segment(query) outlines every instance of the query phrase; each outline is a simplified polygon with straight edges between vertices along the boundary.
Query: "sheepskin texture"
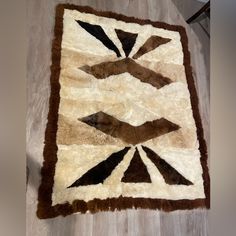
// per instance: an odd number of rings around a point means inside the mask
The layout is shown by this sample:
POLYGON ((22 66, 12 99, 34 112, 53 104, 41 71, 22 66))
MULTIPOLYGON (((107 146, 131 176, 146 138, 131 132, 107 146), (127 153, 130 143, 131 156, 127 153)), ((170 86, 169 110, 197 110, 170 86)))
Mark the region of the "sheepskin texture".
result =
MULTIPOLYGON (((102 200, 120 198, 173 200, 186 200, 205 199, 203 171, 196 124, 193 113, 185 70, 183 49, 180 32, 156 27, 150 24, 142 24, 127 22, 110 17, 101 16, 92 13, 70 9, 64 9, 62 25, 63 29, 61 44, 60 73, 59 77, 60 91, 56 137, 57 153, 51 196, 51 207, 63 204, 71 204, 75 201, 80 200, 86 203, 95 199, 102 200), (97 173, 93 168, 104 162, 113 154, 120 151, 126 147, 130 148, 121 160, 109 173, 108 177, 96 184, 80 185, 76 186, 75 182, 88 172, 94 177, 97 173), (152 125, 158 119, 164 119, 174 125, 175 129, 167 129, 166 123, 162 123, 163 132, 160 136, 153 134, 151 129, 143 131, 147 137, 142 143, 138 141, 134 144, 127 142, 125 138, 124 127, 128 127, 139 135, 137 128, 144 129, 144 124, 148 122, 152 125), (143 147, 149 148, 177 172, 177 175, 190 184, 167 184, 163 174, 148 156, 143 147), (124 70, 120 73, 113 62, 122 60, 127 57, 131 58, 123 62, 124 70), (143 180, 136 165, 140 163, 148 181, 143 180), (110 67, 111 75, 107 76, 103 64, 111 61, 110 67), (164 78, 164 82, 156 87, 151 83, 160 78, 164 78), (119 124, 119 132, 113 132, 114 124, 119 124), (137 161, 129 168, 135 153, 137 161), (104 35, 99 38, 104 32, 110 41, 104 39, 104 35), (103 77, 95 77, 96 73, 102 73, 103 77), (135 65, 136 72, 132 73, 132 66, 135 65), (90 28, 96 33, 91 33, 90 28), (128 172, 129 176, 123 177, 128 172), (127 179, 124 183, 123 179, 127 179)), ((171 174, 171 170, 165 170, 166 166, 162 169, 166 172, 166 179, 171 174)), ((82 211, 78 205, 76 211, 82 211)), ((99 211, 99 202, 96 209, 99 211)), ((142 199, 139 206, 142 207, 142 199)), ((106 168, 110 169, 108 163, 106 168)))

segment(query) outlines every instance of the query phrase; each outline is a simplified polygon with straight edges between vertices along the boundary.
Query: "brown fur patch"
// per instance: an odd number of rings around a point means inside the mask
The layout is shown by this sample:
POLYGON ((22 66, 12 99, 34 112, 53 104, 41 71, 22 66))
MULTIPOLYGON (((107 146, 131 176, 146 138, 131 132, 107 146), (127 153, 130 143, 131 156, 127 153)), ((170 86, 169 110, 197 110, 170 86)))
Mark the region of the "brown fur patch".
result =
POLYGON ((171 39, 159 37, 160 36, 150 36, 152 37, 148 38, 146 42, 144 43, 133 57, 133 59, 136 59, 149 52, 153 50, 163 44, 165 44, 171 41, 171 39))
POLYGON ((133 126, 127 123, 121 121, 103 112, 99 112, 80 119, 79 120, 113 137, 120 139, 126 143, 136 145, 136 144, 144 142, 148 140, 179 129, 179 126, 163 118, 152 121, 146 122, 139 126, 133 126))
POLYGON ((170 185, 193 185, 193 183, 184 177, 170 165, 163 159, 158 156, 155 152, 148 148, 144 146, 142 146, 143 150, 146 152, 147 156, 155 165, 158 169, 159 171, 162 175, 166 183, 170 185))
POLYGON ((134 155, 130 163, 121 180, 122 182, 129 183, 140 183, 144 182, 151 183, 150 175, 149 174, 146 167, 143 162, 140 156, 138 149, 136 148, 134 155))
POLYGON ((117 75, 126 72, 130 73, 133 76, 141 81, 145 83, 149 83, 150 84, 158 89, 168 84, 172 83, 172 80, 168 78, 163 76, 159 73, 157 73, 140 65, 133 60, 129 58, 126 58, 121 60, 112 62, 105 62, 89 67, 91 66, 86 66, 80 67, 80 69, 94 76, 98 79, 105 79, 109 76, 113 75, 117 75))
POLYGON ((124 30, 115 29, 115 31, 119 39, 122 44, 122 47, 125 53, 126 57, 128 57, 134 45, 138 34, 134 34, 129 32, 122 31, 124 30))

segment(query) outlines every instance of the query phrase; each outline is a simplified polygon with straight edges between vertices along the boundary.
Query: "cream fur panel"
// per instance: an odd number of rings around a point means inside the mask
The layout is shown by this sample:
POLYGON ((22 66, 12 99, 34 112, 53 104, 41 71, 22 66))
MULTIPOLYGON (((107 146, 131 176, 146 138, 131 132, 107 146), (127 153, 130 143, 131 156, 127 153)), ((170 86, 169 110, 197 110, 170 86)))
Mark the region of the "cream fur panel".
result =
POLYGON ((60 98, 57 140, 58 148, 52 197, 53 205, 80 200, 89 201, 95 199, 102 199, 124 197, 141 198, 168 199, 172 200, 205 198, 202 175, 199 147, 190 99, 183 62, 183 51, 179 32, 155 27, 149 24, 145 25, 140 25, 136 23, 128 23, 118 20, 67 9, 64 12, 61 58, 60 87, 60 98), (121 152, 125 147, 130 147, 126 153, 121 152), (112 163, 107 162, 108 157, 112 163))

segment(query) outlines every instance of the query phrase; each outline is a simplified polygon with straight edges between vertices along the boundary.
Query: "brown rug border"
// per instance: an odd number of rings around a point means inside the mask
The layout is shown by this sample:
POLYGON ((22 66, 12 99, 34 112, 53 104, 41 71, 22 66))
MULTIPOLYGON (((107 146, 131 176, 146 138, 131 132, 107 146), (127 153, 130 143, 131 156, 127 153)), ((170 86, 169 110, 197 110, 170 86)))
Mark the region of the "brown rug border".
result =
POLYGON ((188 41, 185 28, 181 26, 171 25, 161 22, 153 22, 149 20, 145 20, 129 17, 111 12, 106 12, 98 11, 86 6, 78 6, 71 4, 59 4, 56 8, 56 17, 54 31, 54 39, 52 43, 52 59, 50 83, 51 85, 51 93, 49 103, 48 121, 45 133, 45 143, 43 155, 44 159, 43 166, 41 170, 42 179, 38 194, 38 201, 37 216, 41 219, 52 218, 61 215, 65 216, 77 212, 85 213, 88 209, 92 213, 110 210, 108 211, 120 210, 130 208, 156 209, 167 211, 181 210, 199 208, 210 208, 210 182, 207 164, 207 149, 203 134, 203 130, 198 105, 198 99, 192 74, 192 69, 190 63, 190 54, 188 50, 188 41), (57 152, 56 135, 57 129, 58 111, 60 100, 59 94, 60 90, 59 78, 60 72, 61 46, 63 27, 63 17, 64 9, 79 10, 80 12, 91 13, 100 16, 102 16, 133 23, 137 23, 141 25, 150 24, 157 27, 179 32, 181 36, 181 41, 183 49, 185 70, 188 84, 188 88, 190 92, 191 102, 193 113, 197 128, 197 133, 199 141, 199 148, 201 155, 201 163, 203 170, 204 189, 206 195, 206 199, 202 199, 186 200, 188 199, 178 200, 154 199, 148 198, 133 198, 129 197, 109 198, 104 200, 96 199, 86 202, 82 200, 76 200, 71 204, 67 203, 63 204, 52 205, 51 195, 53 190, 55 167, 57 160, 57 152))

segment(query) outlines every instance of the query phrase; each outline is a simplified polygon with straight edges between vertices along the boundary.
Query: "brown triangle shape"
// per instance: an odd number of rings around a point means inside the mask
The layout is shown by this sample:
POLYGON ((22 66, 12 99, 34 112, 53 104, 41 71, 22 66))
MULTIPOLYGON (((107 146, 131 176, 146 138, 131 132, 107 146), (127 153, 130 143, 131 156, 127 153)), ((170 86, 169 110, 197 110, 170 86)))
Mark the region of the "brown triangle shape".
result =
POLYGON ((121 181, 123 182, 130 183, 140 183, 144 182, 151 183, 150 175, 149 174, 146 167, 141 158, 139 152, 137 148, 136 149, 134 155, 127 170, 125 172, 123 177, 121 181))
POLYGON ((147 147, 143 146, 142 145, 142 149, 146 152, 148 158, 152 161, 159 171, 163 177, 166 183, 170 185, 193 185, 193 183, 192 182, 188 180, 183 176, 175 169, 163 159, 153 151, 147 147))
POLYGON ((135 145, 168 133, 177 130, 181 127, 176 124, 169 121, 164 118, 158 119, 152 121, 148 121, 141 125, 137 126, 133 126, 128 123, 119 120, 114 117, 107 114, 101 111, 79 119, 78 120, 103 132, 115 138, 118 138, 127 143, 135 145))
POLYGON ((112 50, 116 53, 117 57, 120 57, 121 55, 117 47, 116 46, 106 34, 101 26, 97 25, 94 25, 87 22, 82 22, 84 21, 77 20, 77 23, 89 33, 93 36, 98 40, 103 43, 103 45, 107 47, 108 49, 112 50))
POLYGON ((106 178, 111 175, 112 172, 116 167, 123 159, 126 154, 130 148, 131 147, 126 147, 120 151, 117 152, 112 154, 105 160, 101 162, 100 163, 89 170, 78 179, 72 184, 68 187, 67 188, 82 186, 100 184, 98 183, 103 183, 106 178))
POLYGON ((122 47, 125 53, 126 57, 128 57, 136 41, 137 35, 139 34, 135 34, 128 32, 126 32, 122 30, 115 29, 115 31, 119 39, 122 44, 122 47))
POLYGON ((158 36, 154 36, 154 35, 147 39, 147 40, 139 49, 133 57, 133 59, 136 59, 149 52, 150 51, 151 51, 163 44, 165 44, 172 40, 168 38, 163 38, 158 36))

